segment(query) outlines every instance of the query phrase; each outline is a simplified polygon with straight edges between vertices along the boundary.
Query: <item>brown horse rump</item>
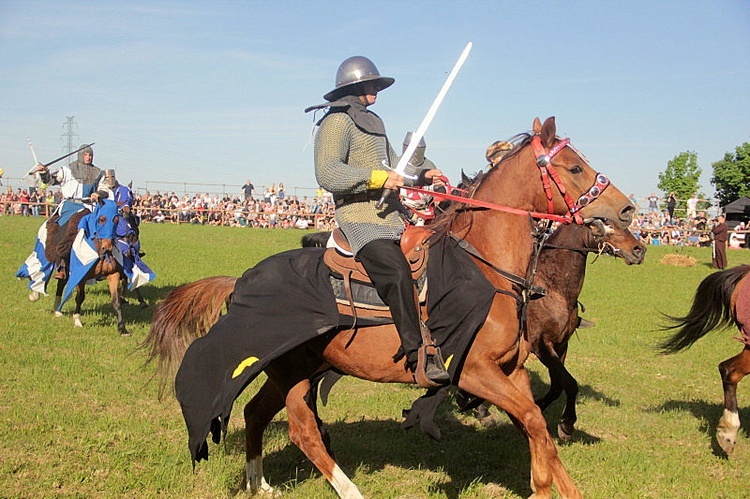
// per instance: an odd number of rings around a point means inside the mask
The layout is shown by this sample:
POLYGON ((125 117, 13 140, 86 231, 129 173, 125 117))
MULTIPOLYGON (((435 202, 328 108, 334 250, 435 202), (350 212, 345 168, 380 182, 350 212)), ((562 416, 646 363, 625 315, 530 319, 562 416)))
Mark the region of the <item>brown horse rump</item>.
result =
MULTIPOLYGON (((208 458, 207 434, 212 431, 215 440, 220 438, 218 428, 225 432, 235 398, 275 359, 310 340, 333 331, 351 326, 351 318, 339 313, 329 279, 330 271, 323 261, 324 248, 301 248, 272 256, 245 272, 235 285, 232 302, 226 314, 222 316, 206 335, 194 341, 187 350, 176 376, 175 389, 189 431, 189 448, 194 461, 208 458)), ((436 343, 441 347, 449 371, 454 379, 458 378, 464 357, 476 333, 484 322, 496 290, 452 239, 442 237, 432 245, 427 274, 430 285, 427 325, 436 343)), ((358 317, 358 334, 366 334, 368 317, 358 317)), ((372 325, 381 324, 383 320, 376 318, 372 325)))
POLYGON ((78 225, 81 219, 90 212, 87 208, 73 214, 65 224, 61 226, 57 223, 61 215, 55 214, 46 221, 47 237, 45 248, 45 256, 49 262, 56 262, 61 258, 65 258, 69 256, 72 245, 78 233, 78 225))

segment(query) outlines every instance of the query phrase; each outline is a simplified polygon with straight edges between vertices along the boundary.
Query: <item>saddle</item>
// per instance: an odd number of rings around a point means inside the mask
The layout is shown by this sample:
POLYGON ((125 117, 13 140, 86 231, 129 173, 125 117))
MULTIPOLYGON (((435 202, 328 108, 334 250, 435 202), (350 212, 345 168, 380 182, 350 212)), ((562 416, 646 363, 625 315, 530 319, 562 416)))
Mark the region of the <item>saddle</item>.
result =
MULTIPOLYGON (((352 328, 356 328, 357 318, 357 309, 389 311, 387 306, 376 306, 363 304, 361 300, 355 300, 354 293, 360 297, 364 295, 361 288, 369 288, 376 295, 370 278, 361 263, 355 260, 349 243, 341 230, 337 227, 332 233, 333 247, 328 248, 323 255, 323 261, 329 267, 333 288, 336 293, 336 280, 343 282, 346 300, 337 298, 338 306, 349 305, 353 320, 352 328)), ((400 246, 410 267, 412 278, 420 290, 416 301, 421 302, 426 292, 426 271, 429 252, 428 240, 435 233, 430 228, 411 226, 401 236, 400 246)), ((434 388, 441 385, 429 379, 425 372, 429 356, 443 367, 444 361, 424 322, 421 322, 422 345, 418 351, 418 358, 414 373, 415 382, 424 388, 434 388)), ((368 315, 373 316, 371 311, 368 315)))
POLYGON ((69 258, 72 245, 78 232, 78 224, 81 218, 91 212, 87 208, 73 214, 63 225, 59 225, 60 214, 56 214, 52 216, 46 221, 47 239, 45 242, 45 256, 49 262, 55 262, 59 263, 61 259, 67 259, 69 258))
MULTIPOLYGON (((361 263, 355 260, 349 243, 341 230, 337 227, 332 233, 334 247, 328 248, 324 254, 323 260, 333 274, 340 277, 345 281, 355 281, 366 284, 371 284, 371 280, 361 263)), ((427 240, 435 233, 430 229, 423 227, 409 227, 401 236, 401 248, 410 266, 413 280, 418 281, 425 271, 428 257, 428 247, 427 240)))

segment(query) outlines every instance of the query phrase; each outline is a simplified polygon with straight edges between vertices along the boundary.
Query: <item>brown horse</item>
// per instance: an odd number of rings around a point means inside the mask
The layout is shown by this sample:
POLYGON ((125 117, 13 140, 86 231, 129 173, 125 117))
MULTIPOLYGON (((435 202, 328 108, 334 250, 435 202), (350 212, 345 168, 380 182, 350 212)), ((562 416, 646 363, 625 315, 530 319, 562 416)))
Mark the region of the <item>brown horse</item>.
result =
MULTIPOLYGON (((470 261, 495 290, 485 319, 474 336, 453 381, 462 390, 505 410, 528 440, 531 458, 531 487, 537 497, 551 497, 553 484, 562 497, 581 497, 560 459, 540 409, 534 402, 524 363, 531 349, 528 339, 519 328, 519 307, 531 288, 524 278, 531 263, 535 237, 531 219, 548 213, 580 222, 585 218, 600 218, 625 228, 630 224, 635 207, 605 177, 593 170, 584 157, 556 135, 554 117, 543 122, 534 120, 533 133, 520 135, 515 148, 478 184, 473 187, 465 204, 456 205, 439 218, 440 237, 457 239, 462 248, 471 248, 470 261)), ((317 416, 307 396, 316 373, 332 368, 344 373, 375 382, 415 383, 403 360, 393 360, 400 346, 399 336, 392 324, 362 328, 341 327, 330 330, 263 364, 267 380, 245 408, 248 488, 252 491, 270 488, 262 475, 262 434, 272 418, 286 406, 290 439, 304 452, 342 498, 362 498, 357 486, 344 474, 329 452, 319 430, 317 416)), ((177 304, 161 304, 145 344, 167 373, 170 369, 166 358, 175 351, 172 345, 185 342, 185 336, 205 333, 181 329, 182 322, 197 323, 218 312, 188 293, 190 300, 177 304), (163 311, 165 315, 177 316, 181 324, 166 324, 157 317, 163 311), (181 308, 186 315, 173 314, 175 308, 181 308)), ((177 375, 177 395, 185 411, 196 407, 184 404, 184 397, 191 397, 190 387, 180 383, 191 371, 193 361, 202 358, 199 343, 212 337, 210 333, 189 346, 177 375)), ((209 431, 207 421, 205 433, 191 436, 203 441, 190 450, 197 459, 208 457, 205 438, 209 431)), ((227 411, 211 415, 211 431, 216 439, 219 427, 226 428, 227 411)), ((235 295, 227 313, 216 325, 231 324, 239 295, 235 295)), ((269 290, 282 302, 287 289, 269 290)), ((295 252, 317 252, 321 250, 301 249, 295 252)), ((242 373, 243 364, 233 370, 242 373)))
POLYGON ((717 440, 722 449, 729 455, 734 451, 740 426, 736 392, 738 383, 750 372, 750 265, 743 265, 710 274, 699 284, 689 313, 683 317, 668 317, 675 323, 665 329, 679 329, 675 334, 658 345, 663 354, 671 354, 684 350, 692 346, 696 341, 712 331, 734 325, 740 330, 744 349, 736 356, 725 360, 718 365, 724 392, 724 411, 717 427, 717 440))
MULTIPOLYGON (((628 229, 623 229, 616 225, 605 224, 597 220, 593 223, 584 225, 562 224, 551 235, 542 248, 537 263, 535 284, 545 289, 545 296, 529 302, 527 328, 531 350, 549 371, 550 385, 546 393, 535 402, 544 411, 565 392, 566 402, 558 427, 558 436, 563 440, 569 440, 575 430, 578 383, 565 366, 569 340, 581 323, 578 298, 584 283, 588 253, 606 254, 623 259, 627 265, 641 264, 647 250, 628 229)), ((302 236, 302 247, 325 247, 331 232, 317 232, 302 236)), ((411 409, 422 414, 411 414, 412 421, 427 418, 432 419, 432 412, 437 405, 419 403, 411 409)), ((490 416, 485 405, 480 405, 477 409, 478 416, 483 421, 490 416)), ((439 438, 439 434, 430 423, 422 427, 434 438, 439 438)), ((470 185, 480 179, 470 180, 464 177, 464 186, 470 185)), ((232 289, 224 289, 219 295, 228 297, 232 289)), ((336 381, 329 377, 327 389, 336 381)))
POLYGON ((646 251, 637 238, 627 230, 615 225, 598 226, 562 225, 550 237, 540 253, 537 268, 537 278, 535 282, 546 290, 546 295, 528 304, 528 331, 531 350, 549 371, 550 387, 545 395, 535 401, 543 411, 559 397, 564 390, 566 397, 566 403, 558 428, 558 436, 565 441, 572 435, 577 418, 576 411, 577 382, 564 365, 568 350, 569 339, 581 323, 578 298, 582 289, 586 272, 587 256, 589 252, 606 253, 623 259, 627 265, 639 264, 643 261, 646 251))

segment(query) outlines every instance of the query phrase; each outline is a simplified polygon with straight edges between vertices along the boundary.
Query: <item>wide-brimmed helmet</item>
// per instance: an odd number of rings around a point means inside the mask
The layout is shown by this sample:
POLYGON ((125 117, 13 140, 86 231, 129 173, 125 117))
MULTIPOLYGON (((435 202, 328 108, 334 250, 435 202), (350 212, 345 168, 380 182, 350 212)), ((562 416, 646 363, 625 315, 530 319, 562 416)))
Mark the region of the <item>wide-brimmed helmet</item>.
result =
POLYGON ((348 58, 341 63, 337 71, 336 76, 335 88, 323 96, 328 101, 333 101, 347 95, 351 94, 356 84, 367 82, 377 82, 377 91, 380 91, 392 85, 395 80, 394 78, 381 76, 375 64, 368 58, 361 56, 354 56, 348 58))

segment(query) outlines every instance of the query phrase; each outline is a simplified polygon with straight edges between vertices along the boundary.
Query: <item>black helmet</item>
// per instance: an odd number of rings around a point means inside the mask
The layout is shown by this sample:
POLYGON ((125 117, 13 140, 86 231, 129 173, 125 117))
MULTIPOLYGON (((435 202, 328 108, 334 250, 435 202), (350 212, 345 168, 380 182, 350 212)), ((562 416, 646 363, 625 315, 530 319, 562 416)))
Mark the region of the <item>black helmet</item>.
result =
POLYGON ((390 86, 394 83, 395 79, 390 77, 382 77, 373 62, 367 58, 362 56, 354 56, 348 58, 341 63, 336 74, 336 88, 323 96, 328 101, 334 101, 350 93, 354 85, 364 82, 372 81, 376 81, 378 85, 377 91, 380 91, 390 86))

